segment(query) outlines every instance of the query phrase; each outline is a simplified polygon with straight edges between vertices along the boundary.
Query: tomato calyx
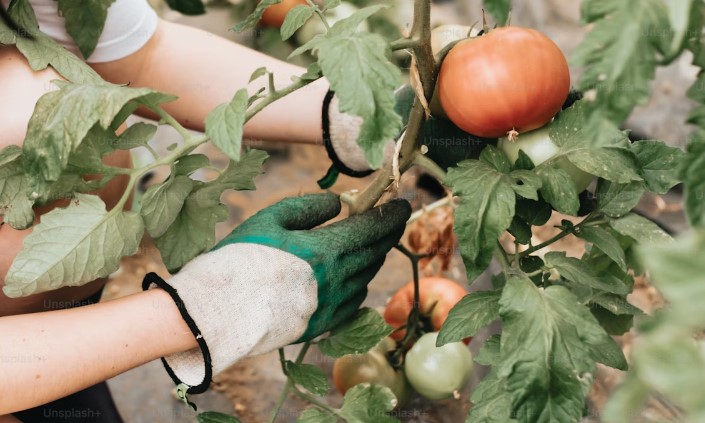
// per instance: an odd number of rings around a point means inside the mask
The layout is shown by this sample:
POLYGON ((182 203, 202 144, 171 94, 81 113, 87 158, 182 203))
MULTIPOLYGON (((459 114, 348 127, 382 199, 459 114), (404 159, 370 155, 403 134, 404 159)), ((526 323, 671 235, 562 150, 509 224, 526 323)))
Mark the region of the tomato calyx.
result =
POLYGON ((513 129, 507 133, 508 140, 511 142, 515 142, 517 141, 519 137, 519 132, 515 130, 517 129, 513 129))

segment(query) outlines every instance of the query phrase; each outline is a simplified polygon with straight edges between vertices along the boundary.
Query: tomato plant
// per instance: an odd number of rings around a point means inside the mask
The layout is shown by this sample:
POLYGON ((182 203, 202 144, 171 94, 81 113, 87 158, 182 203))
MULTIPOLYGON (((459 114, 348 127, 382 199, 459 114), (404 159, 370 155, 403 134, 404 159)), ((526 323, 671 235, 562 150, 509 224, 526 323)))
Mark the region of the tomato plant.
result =
POLYGON ((457 394, 468 382, 472 374, 473 366, 472 355, 466 345, 458 342, 446 344, 440 347, 436 346, 438 333, 427 333, 420 338, 407 354, 404 366, 409 382, 415 390, 427 398, 434 400, 445 399, 457 394))
MULTIPOLYGON (((541 128, 523 134, 518 140, 511 140, 507 137, 501 137, 498 143, 498 148, 506 154, 512 164, 515 164, 521 151, 528 156, 533 165, 537 166, 545 162, 553 159, 559 152, 559 148, 551 139, 549 132, 547 128, 541 128)), ((556 160, 556 166, 566 172, 571 178, 578 192, 583 192, 594 178, 594 176, 581 170, 571 163, 564 157, 558 157, 556 160)))
MULTIPOLYGON (((341 193, 352 214, 369 210, 384 196, 395 196, 408 169, 419 168, 443 183, 450 195, 418 210, 417 215, 439 207, 452 208, 459 254, 471 285, 483 275, 491 276, 492 287, 468 294, 456 283, 453 288, 418 277, 418 256, 409 253, 415 277, 390 304, 384 318, 367 308, 315 343, 322 353, 338 359, 334 380, 346 397, 340 409, 317 397, 329 392, 328 379, 320 368, 303 363, 311 343, 305 343, 294 362, 279 354, 287 382, 273 411, 272 422, 290 393, 311 404, 301 421, 391 421, 393 391, 404 398, 395 367, 402 363, 415 389, 430 398, 446 397, 462 386, 471 369, 467 348, 461 342, 499 320, 502 330, 485 342, 475 360, 492 369, 471 392, 468 422, 535 422, 550 416, 553 421, 576 422, 585 417, 586 399, 599 364, 627 371, 624 382, 604 407, 603 421, 620 423, 637 419, 642 406, 655 398, 673 412, 675 421, 703 421, 705 361, 695 339, 705 330, 702 252, 705 248, 705 117, 705 39, 705 4, 691 0, 583 0, 581 17, 591 28, 571 59, 582 71, 573 83, 586 96, 558 114, 571 82, 564 54, 540 31, 513 27, 486 28, 484 35, 460 41, 442 58, 437 49, 449 41, 433 36, 430 0, 401 1, 407 11, 397 14, 404 37, 392 40, 364 30, 367 17, 390 12, 375 1, 355 1, 360 9, 332 25, 340 5, 334 0, 319 2, 263 0, 234 29, 242 31, 266 24, 279 28, 283 39, 315 21, 317 37, 307 39, 292 55, 310 52, 311 65, 286 87, 267 86, 253 95, 244 87, 207 117, 205 134, 191 134, 160 105, 173 97, 150 89, 106 84, 91 68, 46 37, 23 38, 0 20, 0 44, 17 44, 37 70, 51 65, 68 81, 38 101, 23 148, 11 146, 0 151, 0 212, 6 225, 22 231, 34 225, 34 206, 73 196, 78 200, 37 223, 5 280, 4 293, 15 297, 85 283, 117 271, 121 258, 135 253, 145 232, 152 236, 168 269, 175 270, 214 244, 215 225, 228 218, 220 199, 224 190, 252 188, 266 155, 254 150, 242 152, 243 125, 272 103, 324 77, 349 112, 362 120, 358 143, 371 167, 380 169, 363 190, 341 193), (687 95, 697 104, 688 121, 695 128, 685 152, 659 141, 631 141, 621 128, 637 105, 647 105, 656 70, 687 56, 701 72, 687 95), (465 131, 483 137, 504 138, 512 131, 520 133, 518 141, 500 140, 498 149, 488 142, 481 153, 445 169, 426 156, 426 148, 443 155, 443 147, 468 141, 438 134, 422 146, 428 103, 436 90, 446 116, 465 131), (121 136, 116 131, 136 107, 147 107, 182 138, 175 148, 155 157, 155 163, 118 171, 102 163, 102 156, 117 149, 147 148, 157 126, 145 123, 134 124, 121 136), (682 183, 683 206, 692 229, 675 242, 659 226, 634 211, 643 194, 662 195, 682 183), (121 211, 129 199, 129 188, 112 211, 92 193, 120 175, 129 177, 131 188, 155 167, 172 168, 173 177, 154 187, 132 211, 121 211), (414 65, 408 69, 416 98, 403 125, 394 109, 394 92, 402 83, 402 71, 389 60, 390 51, 412 53, 414 65), (636 276, 653 275, 653 284, 670 306, 649 316, 630 303, 636 276), (204 183, 191 178, 194 170, 213 167, 207 157, 191 152, 209 141, 231 160, 215 179, 204 183), (409 320, 420 325, 426 313, 436 334, 394 333, 400 344, 394 350, 390 340, 367 352, 409 320), (633 328, 638 327, 629 362, 613 337, 633 328), (585 244, 585 253, 575 257, 555 246, 563 238, 585 244), (595 198, 591 208, 581 211, 580 195, 591 179, 597 182, 582 195, 595 198), (395 157, 385 162, 383 150, 392 138, 398 138, 395 157), (356 354, 364 365, 348 366, 350 354, 356 354), (92 259, 77 269, 76 253, 92 259), (359 380, 380 380, 382 385, 350 384, 359 380), (61 230, 62 245, 55 243, 57 228, 61 230), (553 232, 549 237, 536 237, 547 229, 553 232)), ((28 2, 19 0, 10 12, 23 28, 39 28, 28 2)), ((486 8, 500 24, 508 21, 509 1, 485 0, 486 8)), ((186 13, 198 13, 204 6, 198 0, 168 3, 186 13)), ((67 8, 69 28, 88 20, 79 9, 67 8)), ((271 70, 258 68, 250 79, 273 78, 271 70)), ((85 56, 95 45, 88 38, 77 40, 85 56)))
MULTIPOLYGON (((419 294, 418 304, 421 314, 429 320, 432 326, 431 331, 436 331, 440 330, 447 317, 450 310, 457 302, 467 294, 466 290, 454 281, 440 277, 428 277, 418 280, 419 294)), ((396 330, 406 325, 410 313, 415 302, 415 283, 411 281, 398 290, 389 300, 384 312, 384 320, 396 330)), ((401 329, 392 333, 391 338, 398 340, 403 340, 407 330, 401 329)))
MULTIPOLYGON (((326 27, 322 20, 318 19, 310 19, 296 32, 296 39, 299 44, 303 45, 310 41, 316 35, 326 33, 326 27)), ((359 9, 349 2, 342 2, 338 7, 327 10, 324 15, 329 25, 334 25, 335 23, 352 15, 359 9)), ((360 31, 366 31, 369 29, 367 23, 363 22, 358 29, 360 31)))
POLYGON ((395 370, 391 365, 386 354, 396 348, 396 344, 392 338, 385 338, 376 346, 367 353, 347 355, 336 360, 333 369, 333 378, 334 384, 339 392, 344 395, 351 388, 362 383, 378 384, 389 388, 394 394, 398 401, 398 407, 403 407, 410 397, 411 391, 402 370, 395 370))
POLYGON ((479 136, 495 138, 510 134, 527 132, 545 125, 560 109, 570 89, 570 76, 567 62, 563 54, 553 41, 539 31, 523 28, 507 27, 493 30, 482 36, 460 42, 445 57, 438 76, 439 97, 444 110, 450 119, 458 126, 468 132, 479 136))

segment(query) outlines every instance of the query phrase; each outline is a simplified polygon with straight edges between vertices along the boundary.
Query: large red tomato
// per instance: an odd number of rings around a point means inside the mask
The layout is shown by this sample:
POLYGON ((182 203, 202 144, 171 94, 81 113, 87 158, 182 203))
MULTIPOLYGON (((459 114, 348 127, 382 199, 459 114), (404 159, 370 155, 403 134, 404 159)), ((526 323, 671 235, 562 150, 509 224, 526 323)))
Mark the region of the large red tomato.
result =
MULTIPOLYGON (((439 277, 427 277, 419 280, 419 308, 422 314, 430 317, 434 331, 439 331, 446 319, 451 308, 467 294, 466 290, 458 284, 451 280, 439 277)), ((384 312, 385 321, 391 326, 396 329, 405 325, 412 308, 414 300, 414 285, 412 280, 396 292, 389 301, 384 312)), ((406 330, 394 331, 390 336, 396 340, 403 340, 406 330)))
POLYGON ((480 37, 459 42, 448 54, 442 64, 438 79, 439 97, 445 113, 458 127, 470 133, 483 137, 493 138, 529 131, 540 127, 550 121, 560 109, 568 95, 570 87, 569 68, 565 57, 557 45, 545 35, 535 30, 515 27, 506 27, 493 30, 480 37))
POLYGON ((306 0, 282 0, 280 3, 267 7, 264 12, 259 23, 262 26, 280 28, 282 25, 289 11, 298 5, 307 5, 306 0))

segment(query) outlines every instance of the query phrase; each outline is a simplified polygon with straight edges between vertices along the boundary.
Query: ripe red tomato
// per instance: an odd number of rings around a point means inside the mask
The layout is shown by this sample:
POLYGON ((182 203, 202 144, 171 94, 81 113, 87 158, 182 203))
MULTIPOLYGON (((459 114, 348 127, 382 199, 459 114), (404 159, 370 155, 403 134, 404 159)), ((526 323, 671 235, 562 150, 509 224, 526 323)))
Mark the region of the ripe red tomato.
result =
POLYGON ((424 334, 406 355, 404 368, 410 384, 415 390, 428 399, 437 400, 448 398, 452 396, 466 385, 472 375, 473 369, 472 355, 467 346, 459 342, 447 344, 441 347, 436 347, 437 332, 424 334))
POLYGON ((461 41, 448 53, 441 67, 438 79, 439 96, 443 108, 450 120, 463 130, 478 136, 492 138, 504 136, 515 131, 520 133, 539 128, 551 120, 560 109, 568 95, 570 87, 569 67, 564 55, 555 43, 545 35, 535 30, 515 27, 506 27, 493 30, 478 38, 461 41))
MULTIPOLYGON (((458 284, 451 280, 439 277, 428 277, 419 279, 419 307, 422 314, 430 317, 434 330, 439 331, 446 319, 451 308, 467 294, 466 290, 458 284)), ((384 312, 385 321, 391 326, 396 329, 405 325, 414 302, 414 285, 412 280, 396 292, 389 301, 384 312)), ((406 330, 394 331, 390 336, 396 340, 403 340, 406 330)), ((469 343, 470 337, 465 342, 469 343)))
POLYGON ((259 23, 262 26, 280 28, 282 25, 289 11, 298 5, 307 5, 306 0, 283 0, 279 3, 268 7, 264 12, 259 23))
POLYGON ((333 369, 333 381, 338 391, 343 395, 351 388, 362 383, 368 383, 386 386, 393 392, 397 399, 397 407, 401 407, 407 402, 411 395, 411 389, 407 382, 403 370, 394 370, 387 358, 386 353, 395 349, 396 343, 390 338, 386 338, 368 352, 363 354, 347 355, 336 360, 333 369))

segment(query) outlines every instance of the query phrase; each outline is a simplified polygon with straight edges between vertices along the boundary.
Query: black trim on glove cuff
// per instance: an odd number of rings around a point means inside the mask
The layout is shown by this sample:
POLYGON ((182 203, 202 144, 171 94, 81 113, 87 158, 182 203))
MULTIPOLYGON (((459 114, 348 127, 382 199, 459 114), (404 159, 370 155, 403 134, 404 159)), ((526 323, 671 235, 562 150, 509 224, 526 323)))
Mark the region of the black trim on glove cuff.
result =
MULTIPOLYGON (((198 385, 189 387, 187 392, 191 394, 197 394, 205 392, 210 386, 212 379, 212 364, 209 349, 196 323, 186 309, 185 305, 176 290, 154 272, 150 272, 145 277, 142 284, 142 288, 145 292, 153 284, 167 292, 175 303, 181 315, 196 339, 204 359, 205 371, 204 381, 198 385)), ((168 374, 177 385, 184 383, 176 375, 163 356, 161 360, 168 374)))
POLYGON ((330 130, 330 115, 329 111, 330 105, 335 93, 333 91, 329 90, 324 98, 322 110, 322 120, 323 142, 329 157, 333 163, 334 166, 342 173, 349 176, 358 178, 367 176, 373 173, 375 170, 360 171, 356 171, 349 168, 341 161, 336 153, 332 144, 330 130))

